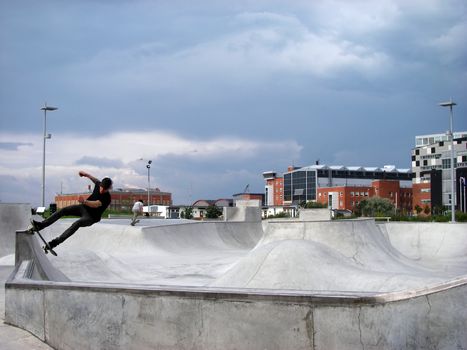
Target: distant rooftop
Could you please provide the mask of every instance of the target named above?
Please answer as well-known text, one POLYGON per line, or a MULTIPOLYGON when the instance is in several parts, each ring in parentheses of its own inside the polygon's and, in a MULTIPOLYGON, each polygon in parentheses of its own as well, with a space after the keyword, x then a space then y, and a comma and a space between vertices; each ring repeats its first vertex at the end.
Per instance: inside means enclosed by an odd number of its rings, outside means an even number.
MULTIPOLYGON (((420 147, 432 144, 443 141, 448 141, 448 138, 447 133, 437 133, 439 134, 435 134, 423 135, 415 136, 415 147, 420 147)), ((457 139, 467 137, 467 131, 462 131, 458 132, 453 132, 454 139, 457 139)))
POLYGON ((374 172, 383 172, 404 173, 409 173, 411 169, 403 168, 398 168, 394 165, 385 165, 381 168, 377 167, 352 166, 334 165, 329 165, 322 164, 318 165, 313 165, 299 168, 291 172, 297 171, 310 170, 327 170, 350 171, 374 172))

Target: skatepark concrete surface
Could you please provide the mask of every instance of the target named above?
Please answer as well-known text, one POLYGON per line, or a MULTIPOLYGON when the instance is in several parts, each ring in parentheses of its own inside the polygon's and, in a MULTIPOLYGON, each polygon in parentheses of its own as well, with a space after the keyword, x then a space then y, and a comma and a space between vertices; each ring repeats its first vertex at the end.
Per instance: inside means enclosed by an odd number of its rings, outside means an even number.
POLYGON ((5 292, 4 285, 10 274, 13 272, 15 265, 14 255, 11 255, 15 248, 15 232, 19 227, 23 227, 28 224, 28 219, 30 215, 30 205, 26 204, 8 204, 2 203, 0 207, 0 285, 0 350, 20 350, 24 349, 45 350, 53 349, 31 333, 20 328, 9 325, 4 323, 5 317, 5 292))
MULTIPOLYGON (((277 220, 268 221, 252 220, 254 208, 245 208, 249 215, 235 215, 248 221, 209 222, 145 219, 132 228, 128 219, 108 219, 90 227, 81 229, 56 249, 57 257, 44 254, 38 237, 14 232, 23 222, 1 223, 1 244, 13 248, 2 250, 0 266, 15 265, 5 285, 5 322, 26 330, 56 349, 415 349, 467 349, 467 224, 442 223, 391 223, 377 224, 372 220, 314 221, 277 220)), ((42 231, 47 240, 59 235, 74 220, 64 219, 42 231)), ((1 219, 11 221, 14 214, 1 219)))

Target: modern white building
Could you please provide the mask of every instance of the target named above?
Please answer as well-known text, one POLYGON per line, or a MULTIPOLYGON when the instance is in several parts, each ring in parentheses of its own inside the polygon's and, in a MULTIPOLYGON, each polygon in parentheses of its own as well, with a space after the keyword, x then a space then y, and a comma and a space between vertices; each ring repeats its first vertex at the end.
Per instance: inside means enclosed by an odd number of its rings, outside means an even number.
POLYGON ((459 198, 459 195, 463 196, 464 186, 460 178, 465 178, 465 174, 467 167, 467 131, 462 132, 454 132, 454 163, 456 184, 455 185, 455 193, 452 197, 451 188, 451 142, 446 134, 435 134, 415 136, 415 147, 412 151, 412 172, 414 173, 413 184, 415 201, 420 198, 418 205, 423 206, 429 204, 432 208, 436 206, 449 206, 453 197, 458 210, 463 208, 457 205, 459 201, 463 202, 463 198, 459 198), (417 191, 431 194, 429 195, 417 195, 417 191))

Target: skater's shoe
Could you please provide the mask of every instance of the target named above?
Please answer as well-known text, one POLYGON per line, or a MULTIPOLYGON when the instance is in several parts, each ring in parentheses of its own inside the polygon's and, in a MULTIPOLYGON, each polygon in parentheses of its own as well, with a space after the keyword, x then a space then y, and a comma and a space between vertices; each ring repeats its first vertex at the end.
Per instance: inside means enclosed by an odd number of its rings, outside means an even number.
POLYGON ((30 222, 30 224, 27 229, 27 233, 32 234, 40 230, 37 222, 31 219, 30 222))
POLYGON ((42 247, 46 255, 47 254, 50 252, 54 255, 57 256, 57 253, 53 250, 58 244, 55 239, 47 243, 42 247))

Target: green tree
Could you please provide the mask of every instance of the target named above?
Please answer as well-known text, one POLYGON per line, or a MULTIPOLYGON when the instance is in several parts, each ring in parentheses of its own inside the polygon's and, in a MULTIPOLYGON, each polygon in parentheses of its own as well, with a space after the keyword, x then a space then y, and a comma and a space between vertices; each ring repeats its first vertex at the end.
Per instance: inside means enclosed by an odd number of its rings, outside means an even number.
POLYGON ((429 206, 427 205, 426 204, 423 210, 424 214, 428 215, 431 214, 431 210, 429 206))
POLYGON ((389 199, 378 197, 373 197, 361 201, 358 207, 358 211, 361 215, 366 216, 373 216, 377 217, 386 216, 391 216, 394 212, 394 205, 389 199))
POLYGON ((219 217, 223 214, 222 210, 218 207, 214 205, 209 205, 207 209, 206 210, 206 218, 214 219, 219 217))
POLYGON ((444 210, 443 211, 443 207, 438 205, 439 206, 434 206, 432 209, 432 214, 435 215, 442 215, 444 210))
POLYGON ((423 209, 417 204, 415 207, 415 209, 417 213, 418 216, 422 211, 423 209))
POLYGON ((181 212, 180 217, 186 219, 192 219, 193 217, 193 208, 191 207, 186 207, 184 211, 181 212))

